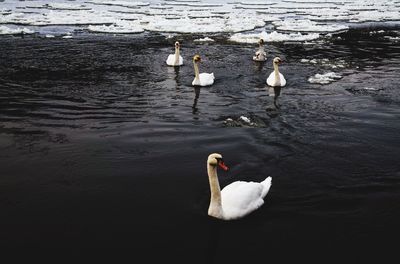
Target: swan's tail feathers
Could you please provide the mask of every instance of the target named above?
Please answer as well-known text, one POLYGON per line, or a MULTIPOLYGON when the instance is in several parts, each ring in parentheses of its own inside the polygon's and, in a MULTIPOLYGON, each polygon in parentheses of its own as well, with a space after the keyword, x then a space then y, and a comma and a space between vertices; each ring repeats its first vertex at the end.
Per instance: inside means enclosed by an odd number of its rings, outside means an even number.
POLYGON ((262 194, 262 197, 265 197, 269 191, 270 188, 272 183, 272 177, 270 176, 268 176, 265 180, 260 183, 264 186, 262 194))
POLYGON ((214 74, 215 73, 211 73, 212 80, 213 79, 215 79, 214 74))

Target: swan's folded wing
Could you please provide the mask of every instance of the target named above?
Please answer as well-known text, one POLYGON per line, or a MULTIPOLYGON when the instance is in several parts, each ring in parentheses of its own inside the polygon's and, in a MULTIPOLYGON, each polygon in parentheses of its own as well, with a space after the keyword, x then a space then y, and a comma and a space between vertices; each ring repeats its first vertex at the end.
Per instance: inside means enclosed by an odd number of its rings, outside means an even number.
POLYGON ((199 76, 200 82, 202 86, 206 86, 211 85, 215 82, 214 81, 215 78, 213 73, 200 73, 199 76))
POLYGON ((222 201, 222 205, 224 213, 227 217, 234 218, 241 217, 255 210, 261 206, 264 202, 262 198, 263 190, 264 188, 262 184, 255 182, 249 182, 237 181, 225 187, 221 192, 222 201))
POLYGON ((286 85, 286 81, 283 75, 281 74, 283 73, 279 73, 280 75, 281 86, 285 86, 286 85))
POLYGON ((170 54, 167 59, 166 62, 168 65, 173 66, 175 61, 175 56, 174 54, 170 54))

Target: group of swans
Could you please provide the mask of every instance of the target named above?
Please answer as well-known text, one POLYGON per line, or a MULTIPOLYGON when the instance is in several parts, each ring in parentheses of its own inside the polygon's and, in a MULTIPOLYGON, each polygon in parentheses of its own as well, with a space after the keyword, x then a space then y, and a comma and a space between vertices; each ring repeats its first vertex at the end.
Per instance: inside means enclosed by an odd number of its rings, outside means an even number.
MULTIPOLYGON (((232 220, 239 219, 247 215, 256 210, 264 204, 264 199, 270 189, 272 178, 269 176, 260 182, 256 182, 236 181, 226 186, 221 190, 217 174, 217 165, 227 172, 228 168, 224 162, 221 154, 217 153, 213 153, 208 156, 207 163, 207 169, 211 195, 208 211, 208 215, 223 220, 232 220)), ((199 73, 199 63, 202 61, 200 55, 194 55, 193 60, 194 70, 195 76, 192 83, 193 86, 211 86, 214 82, 214 73, 199 73)), ((282 87, 286 85, 286 81, 284 77, 279 71, 278 65, 283 61, 279 57, 275 57, 273 61, 273 66, 274 70, 269 76, 266 81, 269 86, 276 87, 282 87)), ((183 59, 180 53, 180 43, 175 41, 175 54, 170 54, 166 61, 167 65, 172 66, 179 66, 183 65, 183 59)), ((267 58, 263 46, 264 42, 261 38, 259 42, 259 49, 253 58, 256 61, 265 61, 267 58)))
MULTIPOLYGON (((195 76, 192 82, 192 86, 209 86, 213 84, 215 79, 214 73, 199 73, 199 64, 201 61, 201 56, 196 54, 193 58, 194 72, 195 76)), ((279 64, 283 62, 279 57, 275 57, 273 61, 273 66, 274 70, 269 76, 266 81, 269 86, 276 87, 282 87, 286 85, 286 81, 282 73, 279 72, 279 64)), ((183 65, 183 59, 180 53, 180 44, 177 40, 175 43, 175 53, 169 55, 166 61, 167 65, 172 66, 179 66, 183 65)), ((260 38, 259 44, 259 48, 253 57, 253 60, 261 62, 267 60, 267 55, 264 49, 264 40, 260 38)))

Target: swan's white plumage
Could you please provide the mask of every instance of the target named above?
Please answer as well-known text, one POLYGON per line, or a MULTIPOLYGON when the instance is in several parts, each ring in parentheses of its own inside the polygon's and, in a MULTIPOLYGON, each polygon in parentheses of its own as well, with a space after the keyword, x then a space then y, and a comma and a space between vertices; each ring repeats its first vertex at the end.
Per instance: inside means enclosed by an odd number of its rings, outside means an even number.
POLYGON ((193 82, 192 80, 192 85, 197 86, 208 86, 213 84, 214 82, 215 76, 214 78, 214 73, 200 73, 199 76, 199 78, 194 78, 193 82))
POLYGON ((177 64, 175 64, 175 54, 170 54, 167 58, 166 63, 168 64, 166 65, 173 66, 179 66, 183 65, 183 60, 182 56, 179 55, 179 63, 177 64))
POLYGON ((270 86, 284 86, 286 85, 286 81, 282 73, 279 73, 280 80, 276 80, 274 71, 272 72, 267 79, 266 83, 270 86))
POLYGON ((207 162, 207 168, 209 179, 211 195, 210 203, 208 211, 208 215, 224 220, 232 220, 241 218, 256 210, 264 204, 264 199, 270 189, 272 179, 269 175, 263 182, 254 182, 236 181, 228 185, 221 190, 220 190, 217 172, 217 165, 227 168, 223 163, 221 154, 213 153, 209 155, 207 162))
POLYGON ((227 220, 240 218, 254 211, 264 204, 264 198, 268 192, 271 186, 272 177, 268 177, 262 182, 251 182, 237 181, 230 184, 223 188, 221 192, 223 213, 225 219, 227 220))

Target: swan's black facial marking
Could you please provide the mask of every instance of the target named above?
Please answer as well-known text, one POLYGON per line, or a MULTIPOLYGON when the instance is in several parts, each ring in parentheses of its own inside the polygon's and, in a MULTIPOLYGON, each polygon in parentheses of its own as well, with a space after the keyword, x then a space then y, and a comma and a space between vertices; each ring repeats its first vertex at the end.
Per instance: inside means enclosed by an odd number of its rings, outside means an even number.
POLYGON ((201 57, 199 55, 195 55, 193 58, 193 61, 196 62, 201 62, 201 57))
POLYGON ((279 64, 283 61, 279 58, 275 58, 273 62, 276 64, 279 64))

